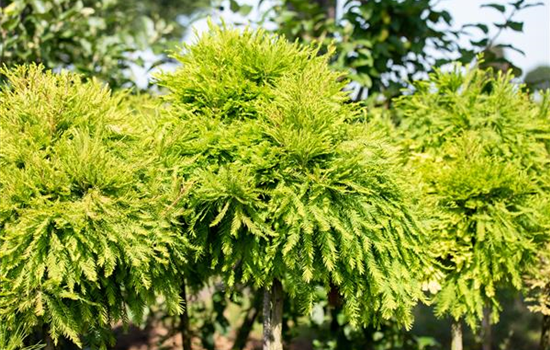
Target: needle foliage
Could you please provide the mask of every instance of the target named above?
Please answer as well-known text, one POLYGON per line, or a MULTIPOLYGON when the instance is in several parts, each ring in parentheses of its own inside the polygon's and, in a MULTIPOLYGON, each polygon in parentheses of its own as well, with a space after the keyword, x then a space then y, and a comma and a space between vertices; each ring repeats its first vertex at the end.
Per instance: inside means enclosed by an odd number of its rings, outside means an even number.
POLYGON ((155 183, 155 169, 149 165, 147 149, 141 147, 143 128, 123 100, 124 94, 114 94, 95 80, 83 80, 81 76, 66 72, 55 74, 34 64, 1 71, 8 83, 0 91, 0 324, 14 332, 19 325, 27 332, 38 326, 56 342, 65 338, 80 346, 87 344, 93 348, 104 348, 111 338, 109 333, 112 323, 132 317, 140 318, 144 308, 159 296, 165 298, 169 312, 179 312, 178 289, 172 281, 182 260, 175 252, 181 240, 164 228, 155 204, 159 196, 155 183))
POLYGON ((512 81, 512 75, 491 72, 471 67, 456 67, 448 72, 437 70, 428 80, 415 83, 415 91, 412 95, 400 97, 396 105, 403 118, 401 127, 406 136, 405 145, 412 173, 418 174, 419 186, 425 200, 425 207, 432 212, 431 229, 436 250, 445 268, 445 277, 441 282, 441 289, 435 298, 437 315, 449 314, 457 320, 465 319, 472 328, 483 316, 483 307, 493 308, 493 322, 498 319, 499 304, 496 293, 499 288, 510 287, 521 288, 524 274, 536 266, 537 250, 544 249, 543 242, 548 239, 544 209, 549 204, 547 191, 549 156, 545 145, 550 135, 547 120, 549 114, 548 103, 537 104, 512 81))
POLYGON ((178 174, 185 195, 179 206, 184 212, 181 218, 183 234, 197 252, 197 261, 207 264, 223 277, 229 287, 239 283, 252 283, 258 286, 269 286, 274 279, 282 281, 286 294, 299 302, 305 312, 310 310, 318 285, 338 290, 342 297, 346 314, 355 323, 367 323, 392 317, 407 325, 411 322, 411 309, 422 296, 420 270, 430 261, 424 250, 421 231, 414 216, 402 172, 393 156, 393 150, 370 125, 357 122, 362 112, 342 90, 348 81, 328 68, 326 55, 318 55, 317 49, 287 42, 284 38, 248 29, 242 31, 211 26, 209 32, 174 56, 182 65, 177 71, 159 75, 159 83, 170 91, 167 99, 171 105, 172 126, 165 133, 162 146, 166 166, 178 174))

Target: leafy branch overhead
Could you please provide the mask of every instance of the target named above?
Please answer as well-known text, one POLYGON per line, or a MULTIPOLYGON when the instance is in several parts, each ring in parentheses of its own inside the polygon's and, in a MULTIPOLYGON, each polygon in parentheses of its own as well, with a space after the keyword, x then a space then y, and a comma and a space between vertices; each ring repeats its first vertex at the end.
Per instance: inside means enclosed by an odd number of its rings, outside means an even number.
POLYGON ((498 50, 507 49, 519 51, 515 46, 504 43, 497 43, 503 30, 523 31, 523 23, 516 20, 517 14, 527 8, 542 5, 531 1, 519 0, 504 4, 483 4, 482 8, 497 10, 503 14, 503 21, 495 23, 470 23, 455 29, 451 13, 440 8, 437 1, 429 0, 407 0, 343 1, 337 9, 337 1, 329 0, 302 1, 296 0, 286 0, 273 5, 263 18, 277 24, 276 32, 283 34, 291 40, 297 39, 304 43, 319 42, 325 47, 335 44, 337 48, 335 56, 331 63, 335 69, 348 72, 350 78, 359 88, 356 99, 365 98, 364 90, 368 88, 369 94, 380 93, 389 98, 400 95, 403 87, 434 67, 442 66, 456 60, 469 64, 479 53, 486 52, 486 63, 509 67, 519 71, 503 54, 499 54, 498 50), (472 29, 478 29, 481 39, 470 39, 473 34, 472 29), (462 38, 469 39, 467 45, 463 44, 462 38))

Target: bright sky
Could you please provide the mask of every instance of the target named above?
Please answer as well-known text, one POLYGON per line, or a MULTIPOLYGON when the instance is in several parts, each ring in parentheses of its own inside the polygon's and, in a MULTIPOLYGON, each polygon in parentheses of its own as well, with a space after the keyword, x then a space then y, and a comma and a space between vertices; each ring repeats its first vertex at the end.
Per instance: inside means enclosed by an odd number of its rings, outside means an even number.
MULTIPOLYGON (((512 30, 503 31, 496 41, 498 43, 511 44, 525 52, 525 55, 507 49, 506 53, 507 57, 526 72, 540 65, 550 65, 550 0, 539 0, 543 5, 522 10, 516 17, 516 21, 524 22, 523 33, 511 31, 512 30)), ((494 3, 505 4, 511 1, 499 0, 486 1, 478 0, 445 0, 440 3, 441 8, 447 9, 452 15, 454 19, 456 27, 469 23, 486 23, 503 22, 502 18, 502 14, 495 10, 488 8, 480 8, 481 4, 488 3, 494 3)), ((531 4, 536 1, 530 0, 531 4)), ((494 29, 491 33, 495 33, 494 29)))

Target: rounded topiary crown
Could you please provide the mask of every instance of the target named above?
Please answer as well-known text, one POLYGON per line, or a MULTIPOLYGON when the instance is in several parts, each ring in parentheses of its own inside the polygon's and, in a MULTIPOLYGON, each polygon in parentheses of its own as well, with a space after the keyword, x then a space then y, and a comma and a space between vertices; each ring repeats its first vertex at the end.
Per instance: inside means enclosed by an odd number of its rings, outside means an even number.
POLYGON ((29 327, 46 325, 54 341, 63 336, 80 345, 83 336, 89 341, 103 343, 114 321, 127 319, 127 306, 138 318, 146 304, 154 300, 156 291, 165 296, 172 311, 179 309, 177 289, 168 282, 174 275, 170 252, 180 239, 162 230, 154 203, 157 195, 148 166, 148 154, 140 145, 139 126, 122 101, 123 95, 115 95, 96 81, 83 81, 81 76, 65 72, 56 74, 31 64, 1 71, 7 78, 7 83, 0 91, 0 278, 0 323, 13 326, 13 332, 20 324, 29 327))
POLYGON ((445 266, 445 278, 441 283, 441 290, 435 297, 437 315, 449 314, 457 320, 464 319, 474 328, 483 317, 483 307, 493 307, 492 317, 496 322, 500 306, 496 291, 506 286, 522 288, 522 276, 536 265, 537 251, 546 248, 541 243, 548 239, 547 227, 549 156, 547 145, 549 137, 548 119, 550 115, 548 102, 536 103, 512 81, 512 75, 477 68, 456 66, 452 71, 435 70, 428 80, 415 83, 415 94, 403 96, 395 103, 403 118, 400 128, 404 135, 412 173, 417 174, 423 190, 424 207, 433 212, 432 227, 435 249, 445 266))
POLYGON ((177 170, 185 182, 185 235, 199 251, 200 263, 209 264, 223 276, 228 284, 251 281, 258 285, 270 284, 273 279, 281 279, 288 294, 302 301, 306 310, 310 308, 318 284, 338 289, 344 300, 344 307, 352 321, 370 321, 380 315, 387 318, 394 316, 405 324, 410 321, 410 309, 421 296, 419 273, 423 265, 423 250, 418 228, 412 215, 400 171, 392 157, 392 149, 379 138, 369 125, 357 123, 360 111, 342 91, 346 84, 339 74, 329 70, 326 56, 319 56, 316 49, 289 43, 283 38, 248 29, 242 31, 212 26, 195 44, 184 46, 184 53, 173 56, 183 64, 175 73, 161 73, 158 81, 172 92, 166 98, 172 103, 173 131, 165 135, 163 151, 167 165, 177 170))

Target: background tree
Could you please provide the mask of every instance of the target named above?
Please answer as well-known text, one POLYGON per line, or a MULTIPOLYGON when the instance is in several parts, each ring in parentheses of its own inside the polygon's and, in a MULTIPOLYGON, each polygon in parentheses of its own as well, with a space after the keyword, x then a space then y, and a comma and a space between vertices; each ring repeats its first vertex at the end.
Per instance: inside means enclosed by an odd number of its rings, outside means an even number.
POLYGON ((175 28, 169 33, 169 38, 175 39, 178 43, 187 28, 181 19, 184 16, 191 16, 199 13, 217 5, 218 1, 210 0, 131 0, 120 4, 124 7, 125 11, 136 12, 139 14, 144 15, 158 22, 160 18, 175 28))
MULTIPOLYGON (((441 259, 447 274, 441 282, 441 291, 435 296, 436 314, 453 316, 458 337, 459 321, 464 319, 474 330, 481 319, 487 324, 497 321, 500 307, 496 295, 498 289, 509 285, 519 290, 522 286, 522 276, 535 265, 537 253, 546 238, 542 208, 549 203, 546 188, 548 169, 548 151, 544 144, 549 131, 546 121, 549 113, 548 104, 533 104, 527 94, 520 91, 511 83, 512 75, 499 73, 495 74, 474 68, 466 68, 467 72, 463 73, 462 67, 458 66, 450 72, 436 71, 429 80, 415 83, 415 94, 399 98, 396 106, 402 115, 402 128, 407 136, 406 149, 411 158, 412 172, 420 174, 420 187, 426 198, 425 208, 434 208, 435 218, 431 226, 441 259)), ((485 327, 484 349, 490 348, 489 327, 485 327)), ((460 341, 454 349, 461 349, 460 341)))
POLYGON ((541 90, 545 90, 550 89, 550 66, 540 66, 527 73, 524 79, 524 82, 528 88, 532 91, 541 90))
POLYGON ((318 284, 327 292, 334 288, 342 297, 343 309, 353 324, 366 324, 393 317, 409 327, 412 319, 410 310, 422 296, 421 285, 422 267, 431 261, 425 252, 421 233, 414 218, 401 171, 392 158, 392 150, 367 125, 356 122, 362 113, 355 104, 348 103, 349 96, 341 91, 347 82, 327 67, 328 56, 319 56, 317 51, 259 31, 211 27, 194 45, 184 46, 184 53, 173 56, 183 64, 176 72, 159 75, 159 83, 170 91, 168 98, 176 118, 170 142, 166 142, 165 156, 175 160, 173 167, 186 185, 182 228, 184 236, 197 250, 199 263, 208 264, 222 276, 228 288, 247 283, 264 287, 264 349, 280 349, 283 297, 299 301, 303 313, 311 310, 318 284))
POLYGON ((483 60, 479 64, 479 68, 486 70, 490 68, 492 72, 499 72, 506 73, 510 70, 516 76, 521 76, 521 70, 513 65, 506 57, 505 51, 502 47, 498 46, 494 46, 492 47, 488 47, 482 52, 483 60))
POLYGON ((181 306, 176 282, 178 266, 182 264, 178 248, 181 244, 180 236, 165 230, 158 206, 161 192, 156 183, 156 169, 149 164, 152 158, 141 144, 146 134, 144 127, 123 101, 124 94, 113 94, 95 80, 83 81, 82 76, 65 72, 58 74, 43 70, 43 66, 29 65, 1 71, 8 83, 0 89, 0 137, 2 141, 0 156, 0 283, 0 324, 13 333, 21 326, 23 332, 40 331, 49 350, 65 338, 80 346, 86 344, 93 348, 103 348, 113 340, 110 331, 112 324, 118 321, 128 322, 129 317, 140 319, 145 306, 155 302, 158 295, 164 298, 168 312, 179 313, 181 306))
MULTIPOLYGON (((283 34, 291 40, 297 39, 307 43, 318 41, 326 46, 334 41, 337 48, 332 64, 334 68, 349 72, 349 76, 354 83, 360 87, 356 95, 358 99, 364 98, 366 89, 372 94, 382 93, 387 97, 392 97, 400 94, 401 89, 414 79, 438 66, 447 64, 454 60, 470 63, 476 55, 490 47, 517 50, 513 45, 497 43, 500 33, 505 30, 523 31, 523 23, 516 20, 516 16, 519 11, 540 4, 523 0, 514 1, 504 5, 489 3, 481 6, 502 13, 504 19, 493 24, 487 23, 476 23, 468 24, 457 30, 452 28, 452 15, 448 12, 437 8, 437 1, 427 0, 382 0, 366 1, 344 0, 337 6, 337 0, 317 0, 313 1, 281 0, 265 16, 278 25, 276 31, 283 34), (469 39, 467 45, 462 44, 460 39, 468 39, 474 30, 483 34, 480 40, 469 39), (496 29, 494 36, 490 30, 491 26, 496 29), (342 13, 336 14, 340 8, 342 13)), ((508 64, 517 69, 511 62, 502 57, 488 55, 485 60, 508 64)))
POLYGON ((428 71, 430 63, 430 55, 426 49, 432 45, 442 50, 451 51, 454 46, 446 30, 435 29, 443 22, 450 26, 451 17, 448 12, 435 10, 431 0, 419 0, 344 1, 341 5, 344 13, 336 19, 336 1, 313 1, 309 2, 286 0, 273 8, 271 17, 278 25, 277 31, 291 40, 298 39, 304 42, 320 41, 326 45, 335 40, 337 47, 337 54, 334 58, 333 66, 337 69, 350 72, 350 79, 372 92, 384 92, 388 96, 397 95, 404 82, 415 73, 428 71))
POLYGON ((133 65, 149 68, 163 62, 162 53, 166 50, 168 41, 181 35, 181 26, 176 21, 176 16, 190 13, 205 5, 206 1, 111 1, 103 0, 97 1, 85 0, 81 1, 63 0, 50 1, 42 0, 0 0, 0 66, 33 62, 40 63, 50 69, 69 68, 80 73, 97 77, 109 83, 114 88, 133 85, 136 79, 128 68, 133 65), (158 55, 152 63, 144 63, 139 51, 150 49, 158 55))

